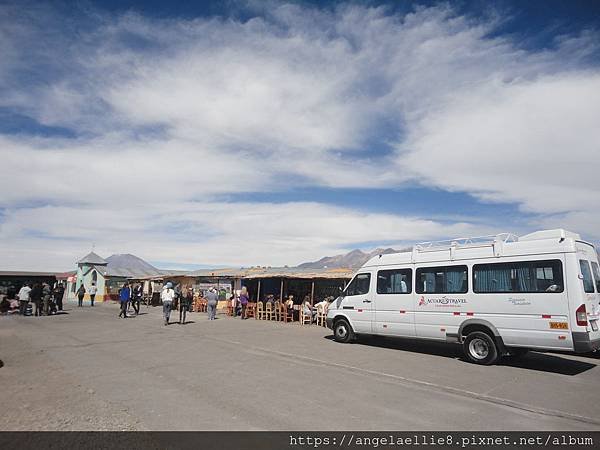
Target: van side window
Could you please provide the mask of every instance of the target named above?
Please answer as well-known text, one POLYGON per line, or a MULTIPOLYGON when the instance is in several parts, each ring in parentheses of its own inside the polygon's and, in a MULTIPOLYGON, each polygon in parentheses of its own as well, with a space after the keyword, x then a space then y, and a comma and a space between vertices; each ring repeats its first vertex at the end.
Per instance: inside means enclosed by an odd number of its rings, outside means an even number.
POLYGON ((467 266, 462 265, 460 266, 434 267, 422 268, 417 269, 416 274, 416 292, 420 294, 425 293, 466 293, 468 289, 467 282, 467 266))
POLYGON ((370 273, 364 273, 362 274, 357 274, 356 276, 347 287, 345 292, 347 296, 359 295, 363 295, 369 293, 370 277, 370 273))
POLYGON ((380 270, 377 274, 377 294, 410 294, 412 290, 412 269, 394 269, 392 270, 380 270))
POLYGON ((591 262, 593 276, 596 287, 596 292, 600 292, 600 269, 598 263, 594 262, 591 262))
POLYGON ((589 264, 588 260, 579 260, 581 272, 583 276, 583 281, 584 291, 587 293, 594 293, 594 283, 592 279, 592 275, 589 264))
POLYGON ((473 284, 475 293, 501 293, 505 292, 524 293, 534 293, 549 292, 556 293, 563 292, 564 286, 562 271, 562 264, 560 260, 548 260, 544 261, 530 261, 503 263, 479 264, 473 265, 473 284))

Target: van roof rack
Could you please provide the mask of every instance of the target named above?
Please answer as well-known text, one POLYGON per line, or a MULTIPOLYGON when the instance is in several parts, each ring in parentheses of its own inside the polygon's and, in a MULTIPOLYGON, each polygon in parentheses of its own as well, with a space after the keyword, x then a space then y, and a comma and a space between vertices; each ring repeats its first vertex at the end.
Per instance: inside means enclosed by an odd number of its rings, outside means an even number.
POLYGON ((457 238, 439 241, 420 242, 414 245, 414 250, 423 252, 426 251, 433 251, 443 249, 462 247, 468 247, 489 246, 500 243, 503 244, 511 242, 516 242, 520 239, 517 235, 510 233, 499 233, 501 234, 475 237, 457 238))

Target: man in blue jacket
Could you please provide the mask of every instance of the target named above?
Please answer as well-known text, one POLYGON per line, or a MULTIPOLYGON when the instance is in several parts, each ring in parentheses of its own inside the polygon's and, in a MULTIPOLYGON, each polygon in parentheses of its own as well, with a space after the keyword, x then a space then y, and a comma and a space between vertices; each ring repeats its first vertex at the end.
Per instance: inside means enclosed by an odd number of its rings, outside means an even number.
POLYGON ((120 309, 119 319, 122 315, 124 317, 122 318, 127 318, 127 311, 128 303, 130 299, 130 289, 127 283, 125 283, 121 289, 119 293, 120 301, 120 309))

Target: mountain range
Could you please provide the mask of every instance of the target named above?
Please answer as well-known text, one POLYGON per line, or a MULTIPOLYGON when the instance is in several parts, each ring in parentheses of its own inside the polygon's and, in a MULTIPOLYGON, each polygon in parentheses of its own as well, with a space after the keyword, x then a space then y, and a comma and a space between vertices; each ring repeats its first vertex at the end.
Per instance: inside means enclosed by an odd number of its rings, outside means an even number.
POLYGON ((137 256, 130 254, 114 254, 107 258, 106 257, 108 273, 113 276, 132 277, 148 276, 161 275, 163 272, 137 256))
POLYGON ((364 252, 358 249, 353 250, 345 254, 325 257, 317 261, 303 263, 297 266, 299 268, 313 269, 332 268, 357 268, 363 265, 367 261, 374 256, 381 254, 397 253, 404 250, 398 250, 391 248, 378 248, 370 252, 364 252))

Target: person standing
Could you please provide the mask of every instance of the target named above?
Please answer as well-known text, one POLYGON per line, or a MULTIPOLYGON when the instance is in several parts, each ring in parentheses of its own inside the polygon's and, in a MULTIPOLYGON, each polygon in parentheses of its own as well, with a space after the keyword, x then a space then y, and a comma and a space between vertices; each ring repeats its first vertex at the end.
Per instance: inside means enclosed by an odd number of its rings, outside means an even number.
POLYGON ((17 294, 19 301, 19 311, 21 315, 25 315, 30 298, 31 288, 27 282, 21 288, 17 294))
POLYGON ((128 303, 130 299, 130 289, 127 283, 125 283, 119 292, 120 304, 120 312, 119 317, 127 318, 127 311, 128 303))
POLYGON ((187 311, 190 309, 193 299, 193 290, 190 286, 187 291, 188 292, 183 293, 180 299, 179 310, 179 324, 185 324, 187 311))
POLYGON ((63 283, 58 283, 55 289, 54 290, 54 296, 58 311, 62 311, 63 309, 63 298, 65 290, 62 284, 63 283))
POLYGON ((40 306, 42 299, 42 288, 40 284, 36 283, 33 287, 30 293, 30 300, 32 303, 34 308, 33 315, 36 316, 41 316, 41 310, 40 306))
POLYGON ((83 307, 83 299, 86 292, 83 282, 82 283, 77 291, 78 303, 78 307, 83 307))
POLYGON ((208 291, 205 295, 207 301, 208 319, 211 320, 215 320, 216 316, 216 311, 218 300, 218 296, 214 287, 210 287, 208 291))
POLYGON ((243 286, 239 297, 239 301, 241 305, 241 318, 242 320, 246 319, 246 310, 249 299, 247 288, 243 286))
POLYGON ((138 283, 134 286, 132 296, 132 306, 136 316, 139 314, 141 300, 143 295, 143 292, 142 285, 138 283))
POLYGON ((170 314, 173 301, 175 297, 175 291, 173 290, 172 283, 168 282, 163 289, 161 293, 161 298, 163 305, 164 324, 166 327, 169 323, 170 314))
POLYGON ((50 315, 50 307, 51 295, 51 291, 50 287, 48 283, 44 282, 42 285, 42 294, 43 306, 42 310, 44 315, 50 315))
POLYGON ((97 293, 97 287, 93 281, 90 287, 89 292, 92 308, 94 305, 94 303, 95 297, 97 293))

